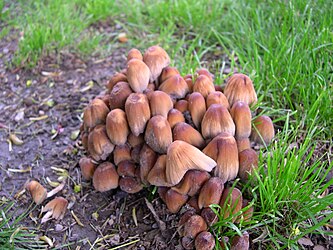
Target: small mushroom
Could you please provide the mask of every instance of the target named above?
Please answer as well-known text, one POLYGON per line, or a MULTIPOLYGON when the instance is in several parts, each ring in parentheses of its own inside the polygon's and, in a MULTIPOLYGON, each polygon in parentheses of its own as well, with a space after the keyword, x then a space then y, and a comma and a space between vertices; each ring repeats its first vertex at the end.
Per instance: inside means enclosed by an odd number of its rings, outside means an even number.
POLYGON ((188 86, 189 92, 189 93, 193 92, 193 88, 194 82, 193 83, 192 75, 190 75, 191 76, 190 78, 189 75, 186 76, 185 75, 184 79, 188 86))
POLYGON ((47 191, 38 181, 32 180, 26 186, 26 188, 29 192, 32 197, 32 198, 37 205, 41 204, 46 198, 47 196, 47 191))
POLYGON ((201 210, 198 205, 198 196, 196 195, 194 196, 193 196, 189 199, 187 203, 190 207, 194 209, 196 213, 200 213, 200 209, 201 210))
POLYGON ((131 193, 130 194, 136 193, 142 190, 143 188, 143 186, 136 178, 127 176, 125 177, 121 177, 119 181, 119 185, 120 189, 127 193, 131 193))
POLYGON ((232 137, 235 133, 235 125, 231 116, 229 112, 226 108, 219 104, 212 104, 207 110, 202 120, 201 127, 202 134, 205 139, 208 139, 213 138, 219 134, 223 132, 231 133, 232 137))
POLYGON ((88 151, 93 159, 97 161, 103 160, 103 161, 107 159, 107 158, 112 152, 114 148, 114 146, 109 139, 106 133, 106 129, 104 125, 98 125, 89 133, 88 140, 88 151))
POLYGON ((133 48, 128 52, 127 57, 127 62, 128 62, 132 59, 137 59, 142 61, 143 59, 143 57, 141 53, 138 49, 134 48, 133 48))
POLYGON ((182 100, 178 100, 175 104, 175 107, 173 107, 183 113, 188 110, 188 101, 183 99, 182 100))
POLYGON ((263 145, 269 145, 275 135, 273 123, 271 119, 267 116, 263 115, 256 118, 253 122, 253 127, 251 135, 251 140, 252 140, 257 143, 259 143, 263 145))
POLYGON ((122 145, 126 143, 130 130, 127 122, 126 115, 124 111, 120 109, 112 109, 107 116, 106 121, 106 131, 109 138, 111 142, 115 145, 122 145))
POLYGON ((140 153, 142 148, 144 144, 140 144, 138 145, 137 145, 131 149, 131 157, 132 161, 133 161, 138 164, 140 163, 140 153))
POLYGON ((204 231, 200 233, 199 233, 195 239, 195 249, 198 250, 213 250, 215 247, 215 239, 213 235, 209 232, 208 231, 204 231))
POLYGON ((49 220, 52 215, 52 218, 57 220, 59 219, 63 219, 64 216, 67 209, 68 203, 68 202, 65 198, 61 197, 56 197, 45 205, 45 207, 43 207, 41 211, 42 213, 47 212, 43 217, 41 223, 44 223, 49 220))
POLYGON ((108 162, 104 162, 98 166, 95 171, 93 177, 93 185, 96 190, 100 192, 104 192, 118 187, 119 175, 118 175, 114 165, 112 163, 108 162))
POLYGON ((132 90, 137 93, 143 93, 143 92, 147 87, 149 82, 150 76, 150 71, 147 65, 142 61, 138 59, 131 59, 127 64, 127 76, 128 82, 132 90))
POLYGON ((231 217, 229 216, 233 216, 232 218, 232 222, 236 222, 237 217, 233 215, 237 214, 242 208, 242 200, 243 200, 241 191, 239 189, 235 188, 227 187, 229 188, 225 188, 222 194, 221 201, 220 200, 221 212, 222 214, 224 219, 231 217))
POLYGON ((251 111, 247 103, 240 101, 236 101, 238 102, 235 102, 231 109, 230 113, 232 117, 236 127, 235 137, 236 139, 241 138, 249 138, 249 137, 251 133, 251 120, 252 118, 251 111))
POLYGON ((109 111, 109 109, 101 99, 96 98, 85 108, 84 112, 83 117, 84 128, 88 129, 89 128, 93 128, 97 125, 105 123, 106 117, 109 111))
POLYGON ((209 79, 212 83, 214 79, 214 75, 209 72, 208 69, 204 68, 201 68, 196 70, 196 74, 200 76, 201 75, 203 75, 209 78, 209 79))
POLYGON ((210 93, 215 91, 214 85, 210 78, 205 75, 199 75, 195 81, 193 87, 193 92, 197 92, 201 93, 204 98, 206 98, 210 93))
POLYGON ((235 102, 238 101, 242 101, 246 103, 250 106, 256 104, 257 100, 257 96, 252 82, 250 78, 247 76, 243 74, 238 73, 233 75, 232 75, 227 82, 225 87, 224 89, 224 93, 228 100, 231 107, 232 107, 235 102))
POLYGON ((169 78, 175 75, 179 75, 181 73, 176 69, 178 68, 168 66, 163 69, 159 78, 160 81, 158 82, 163 82, 169 78))
POLYGON ((147 123, 150 118, 151 114, 148 99, 145 94, 137 93, 132 93, 127 99, 125 105, 125 110, 127 118, 127 119, 131 132, 136 136, 144 132, 147 123))
POLYGON ((155 164, 158 156, 157 153, 146 144, 144 144, 140 152, 140 157, 139 161, 140 167, 140 177, 141 181, 144 185, 148 185, 149 183, 147 180, 148 175, 151 170, 155 164))
POLYGON ((238 174, 242 181, 246 181, 248 180, 248 176, 252 173, 253 169, 257 169, 258 167, 258 157, 257 152, 250 148, 248 149, 246 149, 239 153, 239 170, 238 174))
POLYGON ((119 82, 127 82, 127 76, 122 73, 118 72, 113 75, 109 81, 106 86, 109 92, 111 92, 114 86, 119 82))
POLYGON ((212 226, 213 225, 218 221, 218 217, 216 213, 209 207, 204 207, 206 208, 203 208, 201 212, 201 216, 203 217, 208 226, 212 226))
POLYGON ((169 65, 170 64, 170 60, 169 56, 165 50, 159 46, 155 45, 157 46, 152 46, 148 48, 145 52, 143 56, 143 60, 149 68, 151 73, 150 80, 152 82, 156 81, 161 74, 163 69, 169 65))
POLYGON ((172 142, 172 133, 171 128, 166 118, 160 115, 159 115, 152 117, 148 122, 145 134, 145 140, 148 145, 156 152, 161 153, 159 154, 164 154, 166 153, 168 148, 172 142))
POLYGON ((152 116, 159 115, 164 116, 166 119, 168 115, 168 113, 173 107, 173 102, 169 95, 164 92, 160 91, 153 91, 149 96, 150 109, 151 111, 152 116))
POLYGON ((91 158, 86 157, 82 157, 79 162, 79 164, 83 178, 87 180, 91 180, 93 176, 94 172, 96 168, 96 164, 94 163, 93 162, 91 158))
POLYGON ((181 182, 175 186, 171 188, 181 194, 186 194, 190 196, 192 196, 196 195, 202 186, 210 177, 209 173, 205 171, 195 170, 189 170, 184 176, 181 182))
POLYGON ((204 97, 198 92, 194 92, 189 96, 188 103, 189 103, 188 106, 190 114, 191 114, 192 120, 195 126, 199 129, 201 124, 201 122, 205 114, 206 110, 206 105, 204 97))
POLYGON ((164 199, 169 211, 172 213, 177 213, 186 202, 188 198, 188 196, 187 195, 183 195, 172 189, 169 189, 165 194, 164 199))
POLYGON ((174 99, 180 99, 185 97, 185 96, 189 91, 188 86, 184 79, 179 75, 175 75, 162 82, 158 89, 168 94, 174 99))
POLYGON ((179 140, 184 141, 200 149, 204 147, 205 146, 205 142, 203 138, 199 132, 191 126, 184 122, 178 122, 173 129, 173 140, 179 140))
POLYGON ((209 207, 212 204, 219 204, 224 187, 224 183, 222 179, 218 177, 212 177, 203 185, 201 190, 200 191, 198 199, 198 205, 200 209, 205 207, 209 207))
POLYGON ((136 166, 133 162, 128 160, 123 160, 125 161, 121 161, 117 166, 117 172, 120 177, 127 177, 125 176, 131 177, 135 177, 136 175, 136 166))
POLYGON ((207 230, 207 225, 204 219, 199 215, 193 215, 186 221, 184 225, 184 229, 183 236, 193 238, 191 239, 195 239, 195 238, 199 233, 207 230))
POLYGON ((243 150, 251 148, 251 146, 250 139, 248 138, 237 138, 236 140, 238 151, 238 152, 242 152, 243 150))
POLYGON ((167 151, 166 171, 166 175, 168 183, 175 185, 179 183, 187 171, 193 169, 201 170, 210 172, 216 165, 216 163, 214 160, 207 156, 195 147, 185 142, 177 140, 172 143, 169 147, 167 151))
POLYGON ((233 237, 231 241, 231 245, 230 250, 248 250, 249 248, 249 236, 248 232, 245 231, 241 236, 237 235, 233 237))
POLYGON ((180 122, 185 122, 185 120, 184 116, 179 110, 175 109, 171 109, 168 113, 168 115, 167 119, 169 123, 171 128, 173 129, 176 124, 180 122))
POLYGON ((130 94, 134 93, 127 82, 118 82, 113 88, 109 95, 109 103, 111 111, 113 109, 119 108, 120 109, 124 109, 125 105, 125 103, 130 94))
POLYGON ((143 134, 135 135, 132 133, 130 133, 127 139, 128 140, 128 144, 133 148, 139 145, 143 145, 141 144, 145 143, 143 134))
POLYGON ((147 181, 152 185, 160 187, 163 186, 170 186, 166 179, 166 155, 160 155, 157 159, 154 166, 153 167, 150 171, 147 177, 147 181))
POLYGON ((206 99, 206 105, 208 109, 212 104, 220 104, 224 107, 228 109, 229 108, 229 104, 228 100, 224 94, 222 92, 218 91, 214 91, 209 94, 206 99))
POLYGON ((127 144, 119 145, 115 146, 113 153, 113 161, 116 166, 118 166, 119 163, 126 160, 131 160, 131 151, 130 146, 126 143, 127 144))

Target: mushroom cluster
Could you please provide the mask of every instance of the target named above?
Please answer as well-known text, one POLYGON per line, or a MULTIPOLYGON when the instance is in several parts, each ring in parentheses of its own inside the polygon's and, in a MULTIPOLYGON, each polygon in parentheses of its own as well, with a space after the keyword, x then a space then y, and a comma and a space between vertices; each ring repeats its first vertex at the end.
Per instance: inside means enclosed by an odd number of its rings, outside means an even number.
POLYGON ((87 156, 82 158, 79 163, 84 178, 92 181, 94 188, 101 192, 117 188, 129 193, 135 193, 150 185, 157 186, 159 195, 172 213, 177 213, 187 202, 196 212, 183 218, 182 243, 186 249, 192 249, 195 244, 196 249, 212 249, 215 244, 213 237, 206 229, 216 221, 214 212, 208 207, 212 204, 235 208, 231 211, 225 210, 223 214, 227 217, 232 213, 236 213, 248 203, 243 201, 241 192, 235 188, 231 190, 227 187, 227 183, 239 176, 241 180, 246 181, 253 168, 257 168, 258 160, 257 153, 251 147, 251 143, 269 144, 274 136, 274 126, 269 116, 259 116, 253 121, 251 108, 257 101, 257 96, 250 78, 243 74, 235 74, 230 77, 223 90, 220 85, 214 85, 214 77, 207 69, 201 68, 193 74, 182 76, 176 68, 169 66, 170 58, 164 49, 158 46, 152 46, 142 54, 138 49, 131 49, 127 54, 127 68, 113 75, 107 86, 107 90, 91 101, 84 111, 81 132, 82 143, 87 152, 87 156))

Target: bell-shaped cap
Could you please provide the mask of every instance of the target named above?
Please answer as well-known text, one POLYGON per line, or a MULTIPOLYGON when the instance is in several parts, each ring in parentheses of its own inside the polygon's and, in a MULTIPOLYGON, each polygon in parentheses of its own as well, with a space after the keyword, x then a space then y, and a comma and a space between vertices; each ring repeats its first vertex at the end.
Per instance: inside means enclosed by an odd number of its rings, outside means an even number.
POLYGON ((253 128, 251 134, 251 140, 257 143, 259 143, 265 145, 269 145, 273 138, 274 138, 275 134, 273 123, 271 119, 267 116, 263 115, 256 118, 253 122, 253 128))
POLYGON ((192 120, 196 128, 199 129, 201 125, 201 123, 206 111, 206 107, 205 98, 198 92, 193 92, 193 93, 189 95, 188 102, 188 108, 191 115, 192 120))
POLYGON ((205 142, 202 136, 198 131, 188 124, 184 122, 178 122, 173 129, 173 140, 179 140, 184 141, 200 149, 201 149, 205 146, 205 142))
POLYGON ((162 91, 154 91, 149 94, 149 98, 150 108, 152 116, 159 115, 161 115, 167 118, 168 113, 173 107, 173 102, 170 96, 166 93, 162 91))
POLYGON ((108 162, 104 162, 97 167, 94 173, 93 180, 93 185, 96 190, 100 192, 104 192, 118 187, 119 177, 115 167, 112 163, 108 162))
POLYGON ((127 121, 126 115, 124 111, 120 109, 112 109, 107 116, 106 121, 106 131, 109 138, 111 142, 115 145, 122 145, 126 143, 127 139, 128 136, 130 132, 129 127, 127 121))
POLYGON ((88 140, 88 151, 92 158, 97 161, 103 160, 103 161, 107 159, 107 158, 112 152, 114 148, 114 146, 109 139, 106 133, 106 129, 104 125, 98 125, 89 133, 88 140))
POLYGON ((147 65, 142 61, 138 59, 131 59, 127 64, 127 79, 130 86, 133 91, 137 93, 143 93, 143 91, 147 88, 149 81, 150 75, 150 71, 147 65))
POLYGON ((230 113, 232 117, 236 127, 235 138, 249 138, 251 134, 251 122, 252 118, 251 111, 247 103, 240 101, 236 101, 238 102, 235 102, 230 111, 230 113))
POLYGON ((151 73, 150 80, 152 82, 156 81, 161 74, 163 69, 169 65, 170 64, 170 60, 169 56, 165 50, 159 46, 155 45, 148 48, 145 52, 143 56, 143 60, 149 68, 151 73))
POLYGON ((174 99, 179 99, 184 98, 189 91, 188 86, 184 79, 179 75, 175 75, 167 79, 163 82, 161 84, 158 89, 168 94, 174 99))
POLYGON ((109 108, 107 106, 101 99, 95 98, 92 102, 88 104, 84 111, 83 118, 84 128, 86 129, 93 128, 97 125, 101 124, 105 124, 106 117, 109 112, 109 108))

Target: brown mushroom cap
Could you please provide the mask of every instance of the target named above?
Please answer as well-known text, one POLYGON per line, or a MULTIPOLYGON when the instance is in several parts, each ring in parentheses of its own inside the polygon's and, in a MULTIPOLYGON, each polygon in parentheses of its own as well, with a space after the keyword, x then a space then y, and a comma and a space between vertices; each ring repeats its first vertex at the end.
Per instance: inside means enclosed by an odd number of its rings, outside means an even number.
POLYGON ((169 123, 171 128, 175 128, 173 127, 179 122, 185 122, 185 120, 184 116, 179 110, 175 109, 171 109, 168 113, 168 115, 167 119, 169 123))
POLYGON ((41 204, 46 198, 47 196, 47 191, 38 181, 32 180, 26 186, 26 188, 29 192, 32 197, 32 198, 37 205, 41 204))
POLYGON ((178 68, 168 66, 164 68, 161 73, 160 78, 160 82, 163 82, 169 78, 175 75, 179 75, 181 73, 176 69, 178 68))
POLYGON ((208 226, 212 226, 213 225, 218 221, 218 217, 216 213, 209 207, 204 207, 206 208, 203 208, 201 212, 201 216, 203 217, 208 226))
POLYGON ((131 151, 130 146, 126 143, 127 144, 119 145, 115 146, 113 153, 113 161, 116 166, 118 166, 119 163, 126 160, 131 160, 131 151))
POLYGON ((273 123, 271 119, 267 116, 263 115, 258 117, 253 121, 253 127, 251 135, 251 140, 264 145, 269 145, 273 138, 274 138, 275 134, 273 123))
POLYGON ((109 92, 111 92, 114 86, 119 82, 127 82, 127 76, 122 73, 118 72, 113 75, 109 81, 106 86, 109 92))
POLYGON ((127 62, 128 62, 132 59, 137 59, 142 61, 143 59, 143 57, 141 53, 138 49, 134 48, 132 48, 128 53, 127 58, 127 62))
POLYGON ((159 115, 163 115, 166 119, 168 115, 168 113, 173 107, 173 102, 170 96, 164 92, 162 91, 154 91, 149 94, 149 100, 151 112, 152 116, 159 115))
POLYGON ((147 65, 142 61, 138 59, 131 59, 127 64, 127 76, 128 82, 132 90, 137 93, 143 93, 143 91, 147 88, 149 81, 150 75, 150 71, 147 65))
POLYGON ((232 238, 231 242, 231 246, 230 250, 237 250, 241 249, 244 250, 248 250, 250 246, 249 241, 249 234, 246 232, 244 232, 242 236, 237 235, 232 238))
POLYGON ((201 232, 207 230, 207 225, 203 218, 199 215, 193 215, 185 222, 184 227, 184 232, 183 236, 189 237, 193 239, 201 232))
POLYGON ((153 167, 150 171, 147 177, 147 181, 152 185, 160 187, 163 186, 169 186, 171 185, 167 183, 165 171, 166 169, 166 155, 160 155, 157 159, 154 166, 153 167))
POLYGON ((82 157, 79 162, 79 164, 81 171, 82 175, 84 178, 84 179, 88 180, 92 179, 92 177, 96 168, 96 164, 94 164, 91 158, 86 157, 82 157))
POLYGON ((216 165, 216 163, 214 160, 207 156, 195 147, 183 141, 176 140, 169 147, 167 151, 166 174, 167 180, 169 184, 175 185, 179 183, 187 171, 192 169, 196 169, 210 172, 216 165))
POLYGON ((144 185, 148 185, 149 183, 147 180, 148 175, 151 170, 155 164, 157 160, 158 156, 157 153, 146 144, 144 144, 140 152, 140 157, 139 161, 140 167, 140 177, 141 181, 144 185))
POLYGON ((231 133, 232 137, 235 133, 235 125, 229 112, 226 108, 219 104, 212 104, 207 110, 202 120, 201 127, 201 129, 203 137, 207 139, 212 138, 223 132, 231 133))
POLYGON ((165 193, 164 199, 169 211, 172 213, 177 213, 186 202, 188 198, 188 196, 187 195, 183 195, 174 190, 170 189, 165 193))
POLYGON ((104 192, 118 187, 119 175, 118 175, 115 167, 112 163, 108 162, 103 162, 103 163, 99 165, 96 169, 94 173, 93 180, 93 185, 96 190, 100 192, 104 192))
POLYGON ((152 46, 148 48, 145 52, 143 56, 143 60, 149 68, 151 73, 150 80, 152 82, 153 82, 158 79, 158 78, 161 74, 162 70, 170 64, 170 60, 169 56, 165 50, 159 46, 155 45, 157 46, 152 46))
POLYGON ((159 154, 164 154, 166 153, 169 146, 172 142, 172 133, 171 128, 166 118, 160 115, 159 115, 152 117, 148 122, 145 134, 145 140, 148 145, 156 152, 161 153, 159 154))
POLYGON ((257 96, 252 82, 250 78, 247 76, 243 74, 238 73, 231 76, 227 82, 226 87, 225 85, 224 93, 228 100, 231 107, 232 107, 235 102, 238 101, 242 101, 246 103, 250 106, 256 104, 257 100, 257 96))
POLYGON ((199 233, 195 239, 195 249, 198 250, 213 250, 215 247, 215 239, 213 235, 209 232, 208 231, 204 231, 200 233, 199 233))
POLYGON ((237 138, 236 140, 238 151, 238 152, 242 152, 243 150, 251 148, 251 143, 249 138, 237 138))
POLYGON ((224 94, 222 92, 218 91, 214 91, 209 94, 206 99, 206 105, 208 109, 212 104, 221 104, 223 106, 228 109, 229 108, 229 104, 228 100, 224 94))
POLYGON ((112 109, 107 116, 106 121, 106 131, 109 138, 111 142, 115 145, 122 145, 126 143, 127 139, 128 136, 130 132, 126 117, 126 115, 124 111, 120 109, 112 109))
POLYGON ((200 191, 198 199, 198 205, 200 209, 204 207, 208 207, 212 204, 219 204, 223 190, 224 190, 224 183, 222 179, 218 177, 212 177, 205 183, 200 191))
POLYGON ((132 93, 127 99, 125 105, 125 110, 127 118, 127 119, 131 132, 136 136, 144 132, 147 123, 150 118, 151 114, 148 99, 145 94, 137 93, 132 93))
POLYGON ((199 75, 195 81, 193 87, 193 92, 197 92, 201 93, 204 98, 206 98, 210 93, 215 91, 214 85, 210 78, 205 75, 199 75))
POLYGON ((194 92, 189 96, 188 103, 189 103, 188 106, 194 125, 199 129, 203 118, 206 111, 206 105, 204 97, 198 92, 194 92))
POLYGON ((196 195, 202 186, 210 177, 209 173, 205 171, 195 170, 189 170, 184 176, 181 182, 175 186, 172 187, 172 189, 180 193, 181 194, 186 194, 190 196, 192 196, 196 195))
POLYGON ((89 133, 88 140, 88 151, 93 159, 97 161, 104 160, 111 154, 114 148, 114 146, 110 141, 106 133, 106 129, 104 125, 98 125, 89 133))
POLYGON ((184 79, 179 75, 175 75, 162 82, 158 89, 170 95, 173 99, 177 99, 184 98, 185 96, 189 91, 188 86, 184 79))
POLYGON ((105 123, 106 117, 109 111, 109 109, 101 99, 96 98, 85 108, 83 116, 84 128, 86 129, 90 128, 94 128, 96 125, 103 124, 105 123))
POLYGON ((121 161, 117 166, 117 172, 120 177, 127 177, 125 176, 131 177, 135 177, 136 175, 136 166, 132 161, 128 160, 123 160, 125 161, 121 161))
POLYGON ((183 113, 184 112, 188 110, 188 101, 183 99, 182 100, 178 100, 175 104, 174 108, 178 110, 183 113))
POLYGON ((248 149, 246 149, 239 153, 239 172, 238 174, 241 179, 241 180, 246 181, 248 180, 248 176, 252 173, 253 169, 257 169, 258 167, 258 157, 257 152, 250 148, 248 149))
POLYGON ((204 75, 209 78, 212 83, 214 79, 214 75, 208 71, 209 70, 205 68, 201 68, 196 70, 196 74, 200 76, 200 75, 204 75))
POLYGON ((125 177, 121 177, 119 181, 119 186, 122 191, 123 189, 123 191, 131 194, 136 193, 142 190, 143 188, 143 186, 136 178, 127 176, 125 177))
POLYGON ((236 101, 238 102, 235 102, 231 109, 230 113, 232 117, 236 127, 235 138, 247 138, 250 136, 251 132, 251 120, 252 118, 251 111, 247 103, 240 101, 236 101))
POLYGON ((129 84, 126 82, 117 82, 110 93, 109 98, 110 96, 109 102, 111 110, 112 109, 121 108, 119 109, 124 109, 125 105, 125 103, 130 94, 133 93, 132 89, 131 89, 129 84))
POLYGON ((133 148, 138 145, 141 145, 146 142, 144 140, 144 136, 143 134, 137 135, 132 134, 134 133, 130 133, 127 139, 128 139, 128 144, 133 148))
POLYGON ((203 138, 199 132, 191 126, 188 124, 184 122, 178 122, 173 129, 173 140, 179 140, 184 141, 200 149, 204 147, 205 146, 205 142, 203 138))
MULTIPOLYGON (((225 219, 229 217, 238 213, 242 208, 242 200, 243 200, 241 191, 239 189, 235 188, 227 187, 229 188, 225 188, 222 194, 221 201, 220 200, 221 211, 225 219)), ((233 222, 235 222, 237 218, 235 215, 232 219, 233 222)))

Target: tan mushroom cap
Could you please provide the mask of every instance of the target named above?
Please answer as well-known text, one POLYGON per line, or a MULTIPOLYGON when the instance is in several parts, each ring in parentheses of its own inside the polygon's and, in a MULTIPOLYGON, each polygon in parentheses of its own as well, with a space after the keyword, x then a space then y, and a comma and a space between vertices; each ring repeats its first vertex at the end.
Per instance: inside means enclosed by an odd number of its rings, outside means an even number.
POLYGON ((190 196, 192 196, 196 195, 206 181, 210 178, 210 174, 209 173, 205 171, 195 170, 189 170, 184 176, 181 182, 175 186, 171 188, 181 194, 186 194, 190 196))
POLYGON ((119 185, 120 189, 127 193, 131 193, 130 194, 136 193, 142 190, 143 188, 143 186, 136 178, 127 176, 125 177, 121 177, 119 181, 119 185))
POLYGON ((83 178, 87 180, 88 180, 92 179, 94 172, 96 168, 96 164, 93 162, 91 158, 86 157, 82 157, 79 162, 79 164, 83 178))
POLYGON ((48 215, 45 215, 42 220, 42 224, 50 218, 48 217, 52 215, 52 218, 57 220, 58 219, 62 219, 64 216, 67 209, 68 203, 68 202, 65 198, 61 197, 56 197, 45 205, 45 207, 43 207, 41 212, 44 213, 44 212, 48 212, 48 215))
POLYGON ((47 196, 47 191, 38 181, 32 180, 26 186, 26 188, 29 192, 32 197, 32 198, 37 205, 41 204, 46 198, 47 196))
POLYGON ((88 140, 88 151, 93 159, 97 161, 103 160, 103 161, 107 159, 107 158, 112 152, 114 148, 114 146, 109 139, 106 133, 106 129, 104 125, 98 125, 89 133, 88 140))
POLYGON ((209 94, 206 99, 206 105, 208 109, 212 104, 221 104, 223 106, 228 109, 229 108, 229 104, 228 100, 224 94, 222 92, 218 91, 214 91, 209 94))
POLYGON ((239 153, 239 172, 238 174, 241 179, 241 180, 245 181, 248 180, 248 176, 253 172, 253 169, 257 169, 258 167, 258 157, 257 152, 250 148, 248 149, 246 149, 239 153))
POLYGON ((167 206, 169 211, 172 213, 177 213, 186 202, 189 196, 181 194, 176 191, 172 189, 169 189, 165 194, 164 196, 165 202, 167 206))
POLYGON ((103 163, 99 165, 96 169, 94 173, 93 180, 93 185, 96 190, 100 192, 104 192, 118 187, 119 177, 115 167, 112 163, 108 162, 103 162, 103 163))
POLYGON ((142 61, 138 59, 131 59, 127 64, 127 79, 130 86, 133 91, 137 93, 143 93, 143 91, 147 88, 149 81, 150 75, 150 71, 147 65, 142 61))
POLYGON ((127 57, 127 62, 128 62, 132 59, 137 59, 142 61, 143 59, 143 57, 141 53, 138 49, 134 48, 133 48, 128 52, 127 57))
POLYGON ((168 112, 168 116, 167 119, 169 123, 171 128, 174 128, 175 125, 180 122, 185 122, 185 118, 183 114, 178 110, 176 109, 172 109, 168 112))
MULTIPOLYGON (((242 208, 242 202, 243 200, 241 191, 237 188, 227 187, 229 188, 225 188, 222 194, 220 205, 222 209, 221 211, 223 212, 223 216, 225 219, 231 216, 232 215, 237 214, 242 208)), ((235 222, 237 218, 236 216, 233 216, 232 221, 235 222)))
POLYGON ((97 125, 105 123, 106 117, 109 111, 109 109, 107 106, 101 99, 96 98, 85 108, 83 116, 84 129, 93 128, 97 125))
POLYGON ((130 94, 134 93, 127 82, 119 82, 117 83, 116 83, 109 95, 109 104, 111 109, 115 109, 117 108, 124 109, 125 105, 125 103, 130 94))
POLYGON ((188 110, 188 101, 183 99, 179 100, 175 103, 174 108, 178 110, 183 113, 184 112, 188 110))
POLYGON ((168 148, 172 142, 172 133, 171 128, 166 118, 160 115, 159 115, 152 117, 148 122, 145 134, 145 140, 148 145, 156 152, 161 153, 159 154, 164 154, 166 153, 168 148))
POLYGON ((131 149, 128 143, 121 145, 119 145, 115 146, 113 153, 113 161, 116 166, 118 166, 119 163, 126 160, 131 160, 131 153, 130 155, 131 149))
POLYGON ((193 238, 191 239, 195 239, 195 238, 200 232, 208 230, 207 229, 207 225, 204 219, 199 215, 192 215, 184 224, 184 229, 183 236, 193 238))
POLYGON ((136 167, 135 163, 129 160, 123 160, 125 161, 121 161, 117 166, 117 172, 120 177, 127 177, 125 176, 131 177, 135 177, 136 175, 136 167))
POLYGON ((232 107, 235 102, 238 101, 242 101, 246 103, 250 106, 256 104, 257 100, 257 96, 252 82, 250 78, 247 76, 243 74, 238 73, 233 75, 232 75, 227 82, 226 87, 225 85, 224 93, 228 100, 231 107, 232 107))
POLYGON ((106 131, 109 138, 111 142, 115 145, 122 145, 126 143, 128 135, 129 135, 130 131, 127 121, 126 115, 124 111, 120 109, 112 109, 107 116, 106 121, 106 131))
POLYGON ((200 75, 204 75, 209 78, 212 83, 214 79, 214 75, 211 73, 210 73, 208 69, 204 68, 201 68, 196 70, 196 74, 200 76, 200 75))
POLYGON ((127 76, 122 73, 118 72, 114 74, 109 81, 106 86, 109 92, 111 92, 114 86, 119 82, 127 82, 127 76))
POLYGON ((263 115, 258 117, 253 121, 253 128, 251 134, 251 140, 264 145, 269 145, 273 138, 274 138, 275 134, 274 128, 272 120, 267 116, 263 115))
POLYGON ((224 190, 224 183, 222 179, 218 177, 212 177, 205 183, 200 191, 198 199, 198 205, 200 209, 204 207, 208 207, 212 204, 219 204, 223 190, 224 190))
POLYGON ((215 224, 218 220, 219 219, 216 213, 209 207, 204 207, 201 211, 200 215, 203 217, 208 226, 211 226, 215 224))
POLYGON ((160 155, 157 159, 153 167, 150 171, 147 177, 147 181, 152 185, 160 187, 165 187, 170 186, 166 179, 166 162, 167 158, 166 155, 160 155))
POLYGON ((140 167, 140 176, 141 182, 145 185, 149 185, 149 183, 147 180, 148 175, 151 170, 155 164, 157 160, 158 156, 156 152, 146 144, 144 144, 140 152, 140 157, 139 161, 140 167))
POLYGON ((179 140, 184 141, 200 149, 204 147, 205 146, 205 142, 202 136, 198 131, 188 124, 184 122, 178 122, 173 129, 173 140, 179 140))
POLYGON ((206 111, 206 107, 205 98, 198 92, 194 92, 189 96, 188 101, 188 106, 191 116, 193 122, 197 129, 198 128, 199 129, 201 125, 201 123, 206 111))
POLYGON ((207 156, 195 147, 183 141, 176 140, 169 147, 167 151, 166 174, 167 180, 169 184, 175 185, 179 183, 184 176, 187 171, 193 169, 201 170, 209 172, 216 166, 216 162, 214 160, 207 156))
POLYGON ((159 46, 155 45, 148 48, 145 52, 143 56, 143 60, 149 68, 151 73, 150 80, 152 82, 156 81, 161 74, 162 70, 170 64, 170 60, 169 56, 165 50, 159 46))
POLYGON ((251 148, 251 143, 249 138, 237 138, 236 140, 238 151, 238 152, 242 152, 243 150, 251 148))
POLYGON ((127 99, 125 105, 125 110, 127 118, 127 119, 131 132, 136 136, 144 132, 147 123, 150 118, 151 114, 148 99, 145 94, 137 93, 132 93, 127 99))
POLYGON ((193 87, 193 92, 198 92, 202 94, 205 99, 210 93, 211 93, 215 91, 215 88, 213 82, 205 75, 199 75, 195 81, 193 87))
POLYGON ((170 95, 173 99, 177 99, 184 98, 189 91, 188 85, 187 84, 183 78, 179 75, 175 75, 167 79, 163 82, 161 84, 158 89, 170 95))
POLYGON ((230 113, 232 117, 236 127, 235 138, 249 138, 251 134, 251 122, 252 118, 251 111, 247 103, 240 101, 236 101, 238 102, 235 102, 230 111, 230 113))
POLYGON ((215 238, 211 233, 207 231, 202 231, 204 232, 199 233, 195 239, 195 249, 198 250, 213 250, 215 247, 215 238))
POLYGON ((170 96, 166 93, 162 91, 160 91, 156 90, 158 91, 154 91, 149 94, 149 100, 151 112, 152 116, 159 115, 163 115, 166 119, 168 115, 168 113, 173 107, 173 102, 170 96))
POLYGON ((169 78, 175 75, 179 75, 180 73, 177 68, 168 66, 164 68, 161 73, 160 78, 160 82, 163 82, 169 78))
POLYGON ((249 237, 249 236, 248 232, 244 232, 242 236, 237 235, 233 237, 231 241, 231 245, 230 250, 237 250, 242 249, 246 250, 250 248, 249 237))

